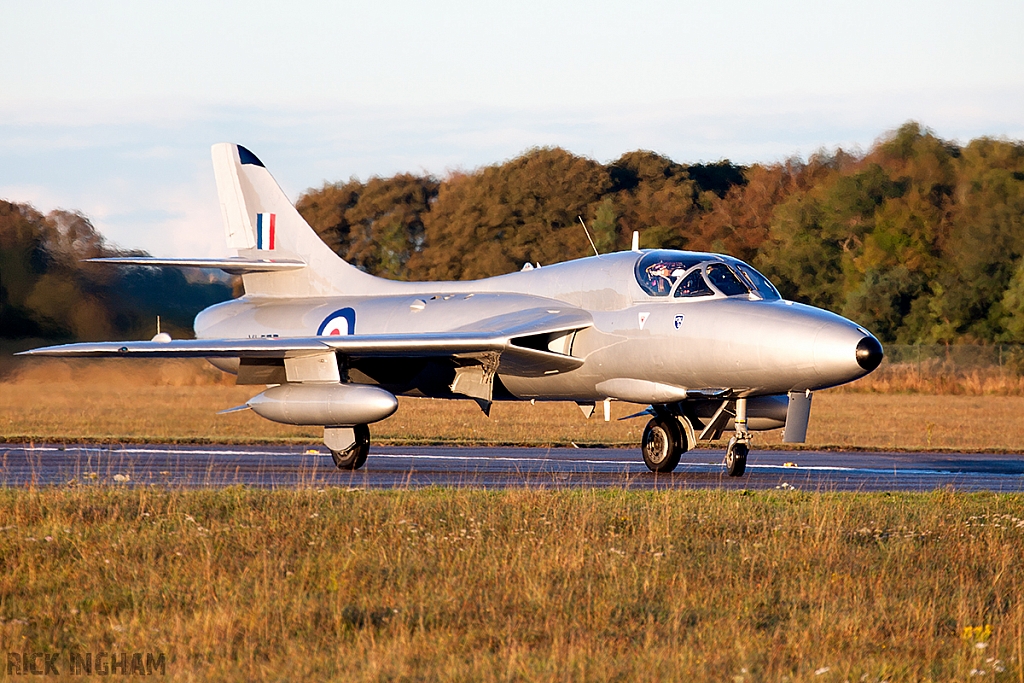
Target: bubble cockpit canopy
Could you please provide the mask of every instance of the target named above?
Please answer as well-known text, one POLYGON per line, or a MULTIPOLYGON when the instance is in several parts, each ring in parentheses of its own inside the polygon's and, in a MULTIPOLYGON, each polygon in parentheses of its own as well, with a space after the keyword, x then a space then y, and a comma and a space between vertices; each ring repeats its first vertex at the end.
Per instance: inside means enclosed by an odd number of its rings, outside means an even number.
POLYGON ((756 299, 771 300, 782 298, 769 280, 748 264, 730 257, 713 254, 667 250, 654 250, 644 253, 635 265, 635 274, 638 283, 647 294, 657 297, 694 297, 713 296, 717 293, 727 296, 743 296, 756 299))

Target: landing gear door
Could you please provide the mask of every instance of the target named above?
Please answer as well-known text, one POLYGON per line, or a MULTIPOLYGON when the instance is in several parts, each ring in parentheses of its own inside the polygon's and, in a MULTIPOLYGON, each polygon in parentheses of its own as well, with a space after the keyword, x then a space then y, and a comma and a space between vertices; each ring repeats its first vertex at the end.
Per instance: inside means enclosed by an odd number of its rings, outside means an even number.
POLYGON ((812 397, 811 391, 801 391, 799 392, 789 392, 789 401, 783 438, 783 443, 805 443, 812 397))

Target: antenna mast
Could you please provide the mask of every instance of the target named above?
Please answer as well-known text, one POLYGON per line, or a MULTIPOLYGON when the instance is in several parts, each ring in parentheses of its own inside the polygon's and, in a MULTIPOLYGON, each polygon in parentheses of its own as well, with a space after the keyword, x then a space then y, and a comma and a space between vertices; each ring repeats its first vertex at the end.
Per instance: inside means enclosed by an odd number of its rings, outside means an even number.
POLYGON ((579 220, 592 247, 595 253, 595 254, 599 259, 600 255, 583 220, 581 216, 578 216, 578 220, 579 220))

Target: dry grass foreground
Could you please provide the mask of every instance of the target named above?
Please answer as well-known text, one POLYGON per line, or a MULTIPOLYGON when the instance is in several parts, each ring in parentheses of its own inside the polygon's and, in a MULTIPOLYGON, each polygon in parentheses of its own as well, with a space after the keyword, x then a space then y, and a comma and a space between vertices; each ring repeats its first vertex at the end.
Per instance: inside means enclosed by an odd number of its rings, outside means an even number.
POLYGON ((64 675, 70 652, 165 653, 167 675, 176 680, 564 680, 613 681, 715 680, 870 681, 965 680, 984 671, 984 680, 1019 680, 1024 644, 1024 496, 989 494, 861 494, 695 491, 629 492, 620 490, 498 491, 431 489, 412 491, 311 490, 159 490, 92 487, 0 490, 0 651, 58 653, 64 675))
MULTIPOLYGON (((321 430, 274 424, 249 413, 217 415, 218 410, 241 404, 260 390, 256 387, 235 387, 232 378, 202 362, 176 361, 122 363, 117 361, 57 362, 21 362, 0 381, 0 440, 207 442, 319 442, 321 430)), ((1024 396, 985 394, 985 387, 1011 395, 1017 379, 977 376, 927 378, 894 367, 890 372, 873 375, 844 390, 819 392, 814 399, 807 447, 1020 452, 1024 443, 1024 396), (875 391, 909 391, 945 387, 956 394, 879 393, 875 391)), ((472 402, 403 399, 396 415, 372 427, 375 443, 514 444, 524 445, 571 444, 637 445, 645 419, 605 422, 597 415, 586 421, 574 404, 498 403, 487 419, 472 402)), ((781 431, 758 434, 755 446, 780 445, 781 431)), ((640 409, 632 404, 613 403, 613 417, 622 417, 640 409)))

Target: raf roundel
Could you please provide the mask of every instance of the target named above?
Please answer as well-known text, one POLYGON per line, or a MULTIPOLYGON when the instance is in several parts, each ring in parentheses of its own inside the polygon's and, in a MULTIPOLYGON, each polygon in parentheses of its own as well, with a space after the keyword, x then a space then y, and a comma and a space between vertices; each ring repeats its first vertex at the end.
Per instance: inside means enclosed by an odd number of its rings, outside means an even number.
POLYGON ((355 311, 351 308, 343 308, 332 313, 326 317, 319 327, 317 332, 317 336, 342 336, 354 334, 355 330, 355 311))

